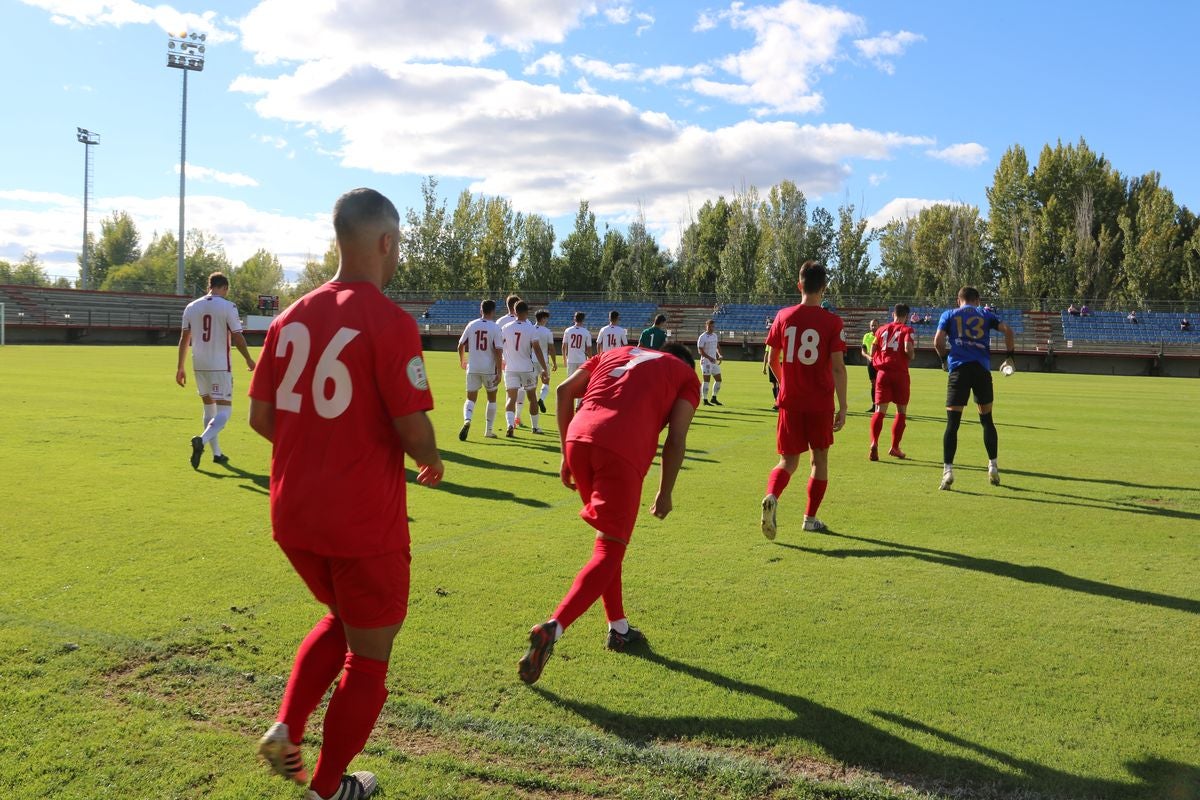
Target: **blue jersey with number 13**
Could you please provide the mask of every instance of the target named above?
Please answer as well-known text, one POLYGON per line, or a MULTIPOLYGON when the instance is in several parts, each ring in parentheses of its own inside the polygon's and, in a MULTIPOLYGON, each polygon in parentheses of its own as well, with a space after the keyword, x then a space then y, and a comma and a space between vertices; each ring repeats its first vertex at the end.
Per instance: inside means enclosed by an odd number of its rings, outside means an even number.
POLYGON ((977 307, 968 305, 955 309, 945 311, 940 318, 937 329, 946 333, 950 346, 948 357, 948 366, 951 371, 965 363, 977 362, 990 370, 990 331, 997 328, 1002 322, 993 312, 977 307))

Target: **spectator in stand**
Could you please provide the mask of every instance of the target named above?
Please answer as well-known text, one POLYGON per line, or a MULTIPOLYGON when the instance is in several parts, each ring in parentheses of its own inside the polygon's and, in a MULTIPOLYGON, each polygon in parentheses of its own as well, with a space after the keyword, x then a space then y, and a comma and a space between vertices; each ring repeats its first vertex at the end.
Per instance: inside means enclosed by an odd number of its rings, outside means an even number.
POLYGON ((1080 317, 1087 317, 1091 315, 1091 311, 1089 307, 1085 304, 1083 304, 1080 309, 1080 317))
POLYGON ((1067 310, 1067 314, 1074 316, 1079 316, 1080 312, 1072 302, 1067 310))
POLYGON ((932 322, 932 319, 930 314, 927 313, 923 315, 922 320, 921 320, 923 324, 928 324, 932 322))
POLYGON ((921 315, 915 311, 910 314, 909 321, 911 325, 915 325, 920 324, 921 320, 921 315))
POLYGON ((1179 324, 1179 328, 1181 332, 1186 332, 1190 330, 1191 324, 1189 320, 1186 316, 1181 319, 1179 324))
POLYGON ((1131 310, 1127 316, 1127 322, 1131 324, 1138 324, 1139 320, 1136 314, 1136 310, 1131 310))

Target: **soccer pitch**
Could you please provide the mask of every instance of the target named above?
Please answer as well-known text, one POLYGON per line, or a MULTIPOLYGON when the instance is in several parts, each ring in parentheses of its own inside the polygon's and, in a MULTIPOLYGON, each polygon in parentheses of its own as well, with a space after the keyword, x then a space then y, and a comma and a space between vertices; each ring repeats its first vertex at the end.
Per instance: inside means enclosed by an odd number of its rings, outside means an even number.
MULTIPOLYGON (((668 520, 640 516, 623 571, 628 617, 650 637, 650 649, 621 655, 603 649, 603 613, 594 608, 568 631, 533 688, 515 676, 529 626, 546 618, 590 554, 592 530, 577 518, 578 498, 558 483, 558 442, 552 413, 542 418, 550 436, 483 440, 482 403, 468 441, 458 442, 464 381, 452 352, 427 356, 446 481, 435 490, 409 484, 414 569, 409 615, 393 654, 387 704, 366 750, 351 766, 377 772, 383 798, 895 798, 1200 798, 1200 478, 1200 381, 1031 374, 996 379, 1002 486, 988 486, 982 438, 973 407, 963 415, 954 490, 939 493, 945 375, 915 370, 904 460, 867 461, 866 371, 850 367, 851 416, 830 454, 830 486, 819 514, 834 533, 802 533, 804 482, 800 472, 779 503, 779 536, 772 544, 759 533, 759 503, 775 454, 769 387, 758 363, 725 362, 724 408, 699 408, 668 520)), ((267 501, 268 445, 246 427, 248 373, 235 371, 235 415, 221 439, 231 464, 186 463, 202 414, 193 389, 174 386, 174 347, 7 347, 0 349, 0 682, 0 788, 8 797, 291 798, 301 794, 255 760, 254 743, 272 719, 297 644, 321 613, 270 537, 267 501)), ((320 735, 319 710, 304 750, 311 768, 320 735)), ((646 505, 657 487, 657 464, 645 482, 646 505)))

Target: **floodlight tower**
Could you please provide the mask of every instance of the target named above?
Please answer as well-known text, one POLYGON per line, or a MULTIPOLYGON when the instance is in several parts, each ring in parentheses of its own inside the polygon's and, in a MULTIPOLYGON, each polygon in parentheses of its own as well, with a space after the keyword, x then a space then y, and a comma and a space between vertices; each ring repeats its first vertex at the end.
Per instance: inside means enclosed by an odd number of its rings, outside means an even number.
POLYGON ((93 175, 90 158, 90 147, 100 143, 100 135, 83 128, 77 127, 77 141, 85 145, 85 163, 83 240, 82 247, 80 288, 86 289, 90 288, 90 278, 88 266, 88 216, 89 198, 91 194, 93 175))
POLYGON ((187 88, 188 71, 202 71, 204 66, 206 33, 189 33, 184 32, 177 37, 169 35, 167 58, 167 66, 181 70, 183 78, 182 85, 181 140, 179 206, 179 233, 177 247, 177 277, 176 292, 180 295, 184 294, 185 180, 186 156, 187 88))

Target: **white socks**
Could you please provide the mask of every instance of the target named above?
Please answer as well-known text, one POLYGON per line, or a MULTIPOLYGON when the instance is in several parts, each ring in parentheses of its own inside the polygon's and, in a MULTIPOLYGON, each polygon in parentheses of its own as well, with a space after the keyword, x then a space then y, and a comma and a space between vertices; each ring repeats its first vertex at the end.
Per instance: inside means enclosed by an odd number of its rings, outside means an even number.
POLYGON ((706 401, 709 397, 710 389, 710 383, 706 382, 702 384, 702 398, 706 401))
POLYGON ((486 408, 486 431, 490 433, 493 429, 495 419, 497 411, 497 404, 494 402, 488 402, 486 408))
POLYGON ((472 421, 474 406, 475 408, 475 402, 468 399, 464 404, 463 411, 464 421, 468 423, 472 421))
POLYGON ((630 626, 626 617, 621 619, 609 622, 608 625, 609 629, 614 631, 621 635, 625 635, 629 633, 630 626))
POLYGON ((712 396, 715 400, 721 386, 721 381, 715 381, 713 385, 712 392, 712 396))
POLYGON ((217 405, 214 417, 206 428, 201 438, 205 444, 211 444, 214 455, 221 455, 217 439, 218 435, 225 426, 232 415, 232 405, 217 405))
POLYGON ((515 426, 516 412, 510 411, 506 411, 506 418, 508 427, 511 428, 515 426))
POLYGON ((539 414, 531 414, 531 419, 532 429, 537 430, 539 429, 539 414))

